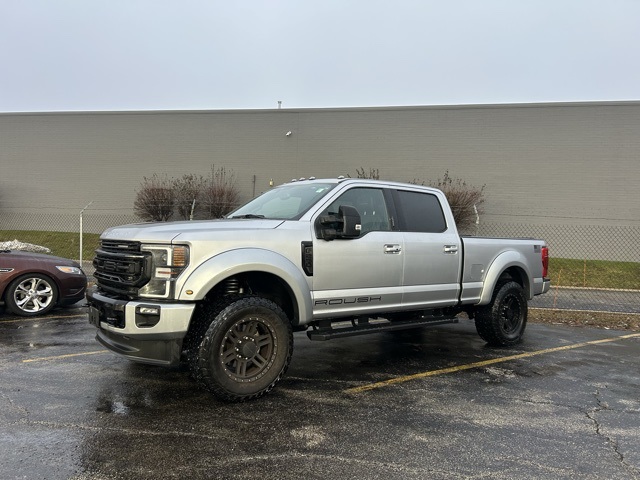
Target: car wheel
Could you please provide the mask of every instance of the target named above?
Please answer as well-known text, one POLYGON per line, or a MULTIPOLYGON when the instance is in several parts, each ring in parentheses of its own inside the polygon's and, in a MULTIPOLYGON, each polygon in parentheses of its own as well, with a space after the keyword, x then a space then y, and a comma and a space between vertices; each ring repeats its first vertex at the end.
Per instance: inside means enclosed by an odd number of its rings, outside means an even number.
POLYGON ((14 280, 9 286, 5 294, 5 302, 8 310, 16 315, 25 316, 33 316, 47 313, 55 306, 58 298, 58 290, 54 281, 45 275, 32 273, 23 275, 14 280))
POLYGON ((215 313, 215 318, 199 319, 210 324, 192 355, 191 367, 195 378, 204 387, 222 400, 236 402, 257 398, 269 392, 283 376, 289 365, 292 356, 293 342, 292 326, 283 310, 273 302, 264 298, 251 296, 232 299, 221 311, 215 313))
POLYGON ((523 289, 518 283, 511 281, 497 286, 490 304, 480 308, 477 312, 475 318, 476 329, 481 338, 492 346, 512 346, 521 341, 526 326, 528 306, 523 289))

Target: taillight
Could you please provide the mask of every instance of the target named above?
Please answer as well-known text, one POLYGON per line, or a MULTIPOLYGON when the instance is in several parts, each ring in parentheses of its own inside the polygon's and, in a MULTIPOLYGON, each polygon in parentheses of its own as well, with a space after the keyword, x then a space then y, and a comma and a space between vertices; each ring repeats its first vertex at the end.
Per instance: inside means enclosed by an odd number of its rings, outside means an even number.
POLYGON ((549 250, 547 246, 541 248, 541 254, 543 270, 542 274, 543 278, 547 278, 548 276, 549 253, 549 250))

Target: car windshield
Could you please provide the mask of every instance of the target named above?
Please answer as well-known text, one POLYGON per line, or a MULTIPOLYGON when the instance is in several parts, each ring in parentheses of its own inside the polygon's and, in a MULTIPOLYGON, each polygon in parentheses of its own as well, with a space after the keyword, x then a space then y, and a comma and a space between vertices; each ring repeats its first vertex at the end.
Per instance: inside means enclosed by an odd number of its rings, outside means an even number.
POLYGON ((301 183, 283 185, 268 191, 227 215, 227 218, 258 218, 291 220, 298 219, 312 206, 336 185, 331 183, 301 183))

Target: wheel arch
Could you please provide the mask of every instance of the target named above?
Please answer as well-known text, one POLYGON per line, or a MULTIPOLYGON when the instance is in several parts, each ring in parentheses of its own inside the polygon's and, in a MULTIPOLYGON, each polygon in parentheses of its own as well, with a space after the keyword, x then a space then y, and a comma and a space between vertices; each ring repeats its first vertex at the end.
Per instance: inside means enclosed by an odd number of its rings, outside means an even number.
POLYGON ((209 297, 232 293, 236 282, 251 289, 251 293, 258 294, 275 301, 285 310, 293 325, 304 324, 311 320, 312 310, 310 287, 301 270, 286 257, 268 250, 258 249, 237 249, 213 257, 202 263, 189 276, 180 288, 178 300, 201 301, 209 297))
POLYGON ((59 280, 50 272, 46 270, 42 269, 32 269, 30 270, 23 270, 13 274, 8 278, 4 281, 2 286, 0 286, 0 299, 6 300, 6 296, 10 286, 17 279, 26 275, 33 275, 35 274, 44 276, 55 285, 55 286, 59 296, 61 291, 61 286, 59 280))
POLYGON ((518 252, 514 251, 508 251, 497 256, 489 268, 485 277, 484 285, 478 305, 486 305, 490 303, 496 287, 504 281, 510 279, 521 285, 527 299, 533 298, 533 292, 531 282, 531 274, 527 266, 525 257, 518 252))

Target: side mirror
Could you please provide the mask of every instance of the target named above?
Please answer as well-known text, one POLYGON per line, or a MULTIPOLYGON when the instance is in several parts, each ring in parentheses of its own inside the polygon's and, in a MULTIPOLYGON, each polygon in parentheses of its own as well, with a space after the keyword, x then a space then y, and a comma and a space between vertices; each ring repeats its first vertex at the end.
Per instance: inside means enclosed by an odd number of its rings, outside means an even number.
POLYGON ((361 219, 359 213, 354 207, 343 205, 339 207, 338 215, 333 214, 319 217, 317 223, 317 237, 329 241, 339 238, 343 238, 347 239, 359 237, 361 232, 361 219))
POLYGON ((360 236, 361 230, 361 218, 356 208, 349 206, 343 205, 339 207, 339 216, 342 220, 342 231, 338 234, 342 238, 356 238, 360 236))

